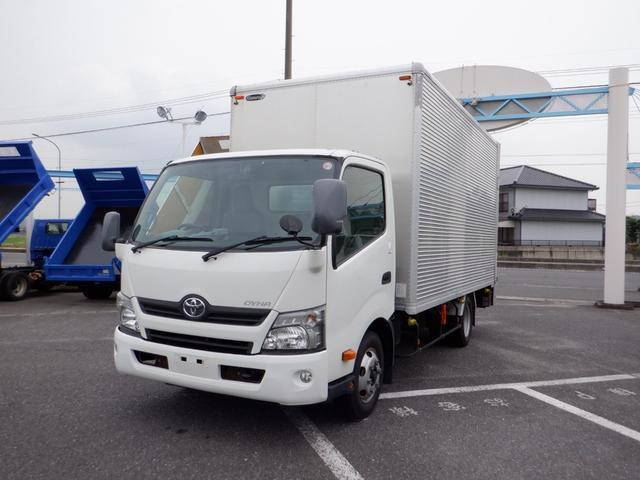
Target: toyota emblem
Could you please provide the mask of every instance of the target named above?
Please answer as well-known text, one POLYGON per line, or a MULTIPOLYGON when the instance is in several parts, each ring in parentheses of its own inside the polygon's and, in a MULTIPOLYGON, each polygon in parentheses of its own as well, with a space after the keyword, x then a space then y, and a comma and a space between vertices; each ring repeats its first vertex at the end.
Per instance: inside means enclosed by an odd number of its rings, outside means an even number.
POLYGON ((187 319, 195 320, 199 319, 205 315, 206 311, 206 305, 203 299, 195 296, 189 296, 183 300, 182 305, 182 310, 184 314, 187 319))

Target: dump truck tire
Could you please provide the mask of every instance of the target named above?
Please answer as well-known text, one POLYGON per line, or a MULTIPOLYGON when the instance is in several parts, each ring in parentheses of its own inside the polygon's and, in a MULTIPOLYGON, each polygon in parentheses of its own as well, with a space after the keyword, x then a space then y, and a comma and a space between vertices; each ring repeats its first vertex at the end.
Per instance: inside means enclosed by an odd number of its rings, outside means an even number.
POLYGON ((12 301, 17 301, 23 299, 28 293, 30 286, 29 276, 22 272, 11 272, 2 276, 0 280, 0 290, 2 298, 12 301))
POLYGON ((82 293, 87 299, 94 300, 103 300, 109 298, 113 292, 113 287, 95 286, 87 287, 82 289, 82 293))

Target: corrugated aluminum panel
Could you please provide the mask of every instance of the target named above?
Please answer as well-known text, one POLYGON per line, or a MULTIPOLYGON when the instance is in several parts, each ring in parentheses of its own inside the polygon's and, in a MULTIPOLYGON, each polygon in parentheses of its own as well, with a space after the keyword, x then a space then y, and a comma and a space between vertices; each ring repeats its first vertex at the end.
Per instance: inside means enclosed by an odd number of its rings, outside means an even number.
POLYGON ((432 77, 425 72, 417 77, 416 94, 417 104, 414 191, 414 203, 412 224, 410 270, 411 283, 408 287, 408 297, 403 303, 407 313, 414 314, 495 283, 497 252, 497 187, 499 147, 484 131, 432 77))

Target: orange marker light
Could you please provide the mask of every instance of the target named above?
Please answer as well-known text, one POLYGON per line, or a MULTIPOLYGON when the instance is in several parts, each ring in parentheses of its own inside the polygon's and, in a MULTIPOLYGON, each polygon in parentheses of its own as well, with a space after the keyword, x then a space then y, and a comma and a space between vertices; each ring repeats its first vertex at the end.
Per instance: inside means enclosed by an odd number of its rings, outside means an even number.
POLYGON ((242 100, 246 97, 242 95, 237 95, 236 97, 235 95, 235 100, 242 100))
POLYGON ((412 76, 410 75, 403 75, 399 77, 399 80, 404 81, 411 80, 412 78, 412 76))
POLYGON ((357 354, 353 349, 348 349, 342 353, 342 360, 344 361, 348 361, 353 360, 356 358, 357 354))

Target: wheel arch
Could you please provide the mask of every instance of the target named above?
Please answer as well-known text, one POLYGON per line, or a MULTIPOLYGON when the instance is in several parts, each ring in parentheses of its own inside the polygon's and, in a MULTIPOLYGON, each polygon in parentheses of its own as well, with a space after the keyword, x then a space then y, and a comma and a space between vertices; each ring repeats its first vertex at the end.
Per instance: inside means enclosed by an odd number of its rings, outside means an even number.
POLYGON ((377 318, 370 324, 365 333, 369 331, 375 332, 379 337, 383 345, 384 363, 384 375, 383 379, 384 383, 391 383, 392 381, 394 358, 394 344, 394 330, 389 320, 382 318, 377 318))

